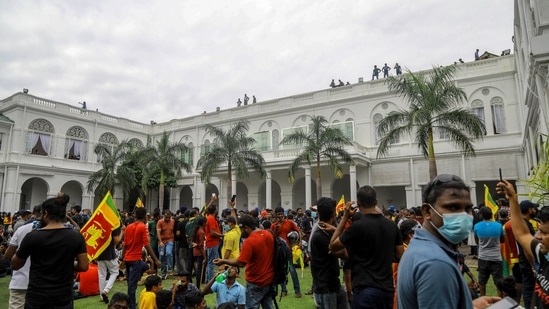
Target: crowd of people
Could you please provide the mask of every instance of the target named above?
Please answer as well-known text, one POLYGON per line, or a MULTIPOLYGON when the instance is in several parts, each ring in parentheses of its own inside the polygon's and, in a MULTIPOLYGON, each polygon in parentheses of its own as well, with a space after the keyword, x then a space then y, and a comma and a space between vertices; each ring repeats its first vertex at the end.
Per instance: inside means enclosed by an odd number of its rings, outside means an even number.
MULTIPOLYGON (((547 261, 549 257, 549 233, 546 224, 549 220, 549 211, 528 200, 519 203, 513 185, 504 180, 497 184, 497 191, 501 196, 497 211, 485 206, 472 204, 469 187, 456 175, 439 175, 424 187, 421 206, 398 211, 392 204, 388 209, 378 207, 377 193, 373 187, 365 186, 358 189, 356 199, 340 206, 333 198, 321 197, 311 209, 270 209, 236 210, 234 198, 220 213, 215 195, 203 208, 179 209, 174 215, 169 209, 148 214, 145 208, 137 208, 131 213, 121 213, 121 225, 111 232, 109 245, 97 259, 88 262, 84 237, 77 231, 87 216, 76 206, 67 213, 68 196, 64 193, 49 199, 29 212, 20 210, 17 215, 21 217, 7 229, 13 231, 3 254, 11 272, 9 308, 73 308, 75 273, 95 271, 91 278, 96 278, 95 295, 110 308, 206 308, 205 294, 215 293, 215 308, 272 308, 277 295, 288 298, 289 292, 287 285, 291 280, 294 298, 302 298, 302 287, 293 262, 288 263, 288 281, 273 287, 276 236, 289 248, 300 248, 305 262, 309 264, 313 281, 304 294, 313 296, 318 308, 486 308, 507 295, 518 303, 523 299, 526 308, 548 308, 547 261), (465 257, 457 248, 467 240, 471 246, 471 255, 478 260, 478 280, 464 262, 465 257), (126 280, 127 293, 111 293, 116 279, 126 280), (499 295, 487 295, 486 285, 491 275, 499 295), (242 269, 246 285, 237 282, 242 269)), ((80 276, 80 287, 86 285, 83 281, 91 276, 80 276)))

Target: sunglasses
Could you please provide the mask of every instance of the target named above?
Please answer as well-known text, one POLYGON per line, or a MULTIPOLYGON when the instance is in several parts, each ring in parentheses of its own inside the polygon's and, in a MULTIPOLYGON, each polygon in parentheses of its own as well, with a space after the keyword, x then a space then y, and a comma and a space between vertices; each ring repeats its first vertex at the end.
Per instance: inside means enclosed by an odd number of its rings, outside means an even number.
POLYGON ((436 177, 430 182, 429 183, 425 189, 424 194, 426 196, 428 196, 434 187, 439 185, 442 184, 452 182, 463 182, 463 180, 457 176, 450 174, 441 174, 436 177))

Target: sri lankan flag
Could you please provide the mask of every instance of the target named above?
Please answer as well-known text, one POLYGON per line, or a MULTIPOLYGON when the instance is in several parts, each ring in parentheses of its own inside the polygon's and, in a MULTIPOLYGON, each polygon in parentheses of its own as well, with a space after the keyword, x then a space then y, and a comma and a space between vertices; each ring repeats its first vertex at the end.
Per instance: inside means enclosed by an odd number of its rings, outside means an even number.
POLYGON ((138 198, 136 202, 135 207, 142 208, 144 207, 144 205, 139 197, 138 198))
POLYGON ((492 216, 492 220, 494 220, 494 218, 497 213, 498 209, 498 207, 496 203, 491 196, 488 186, 485 183, 484 185, 485 191, 484 198, 485 206, 491 209, 493 217, 492 216))
POLYGON ((344 195, 343 194, 339 201, 336 207, 336 215, 340 214, 340 212, 344 211, 345 202, 344 197, 344 195))
POLYGON ((111 232, 120 226, 120 216, 110 192, 107 193, 88 221, 81 230, 86 242, 88 258, 90 261, 95 259, 104 251, 111 241, 111 232))

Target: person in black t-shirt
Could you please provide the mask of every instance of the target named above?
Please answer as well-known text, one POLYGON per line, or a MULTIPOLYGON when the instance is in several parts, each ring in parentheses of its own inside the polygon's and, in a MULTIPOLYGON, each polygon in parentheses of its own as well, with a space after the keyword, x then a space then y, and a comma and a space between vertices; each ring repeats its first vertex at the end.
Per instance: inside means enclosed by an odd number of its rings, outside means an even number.
POLYGON ((330 252, 328 248, 332 234, 335 230, 335 210, 337 202, 333 199, 324 197, 318 200, 316 204, 319 216, 319 227, 310 238, 311 254, 311 271, 313 278, 313 284, 316 302, 320 309, 343 308, 347 308, 347 299, 346 292, 341 285, 339 276, 340 272, 338 258, 348 259, 346 249, 342 249, 336 252, 330 252))
POLYGON ((122 241, 123 231, 125 228, 121 222, 119 227, 111 232, 111 239, 107 247, 97 258, 99 286, 101 301, 107 303, 109 302, 108 294, 115 282, 119 273, 119 265, 118 258, 116 254, 115 247, 117 245, 122 241), (109 277, 107 281, 107 273, 109 277))

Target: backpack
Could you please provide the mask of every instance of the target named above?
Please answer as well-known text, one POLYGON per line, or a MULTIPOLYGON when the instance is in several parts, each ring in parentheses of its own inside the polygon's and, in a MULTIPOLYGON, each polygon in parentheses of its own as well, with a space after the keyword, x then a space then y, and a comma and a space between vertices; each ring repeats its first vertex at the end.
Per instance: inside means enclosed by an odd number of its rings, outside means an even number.
POLYGON ((273 260, 274 272, 274 278, 270 286, 274 289, 273 292, 273 297, 276 297, 277 293, 277 286, 286 282, 289 270, 289 264, 292 259, 292 254, 288 246, 286 241, 282 238, 276 236, 272 230, 269 230, 274 238, 274 256, 273 260))

